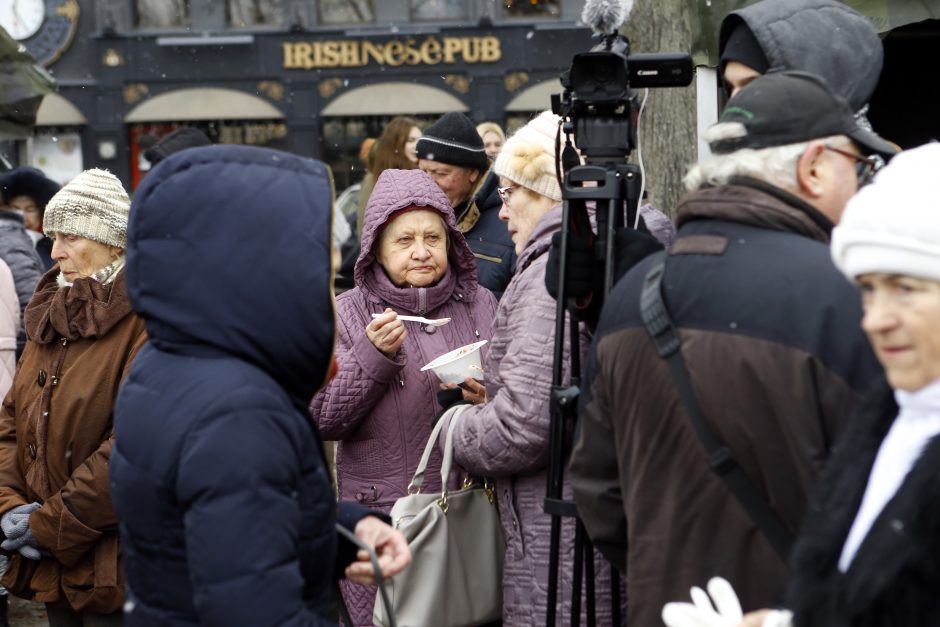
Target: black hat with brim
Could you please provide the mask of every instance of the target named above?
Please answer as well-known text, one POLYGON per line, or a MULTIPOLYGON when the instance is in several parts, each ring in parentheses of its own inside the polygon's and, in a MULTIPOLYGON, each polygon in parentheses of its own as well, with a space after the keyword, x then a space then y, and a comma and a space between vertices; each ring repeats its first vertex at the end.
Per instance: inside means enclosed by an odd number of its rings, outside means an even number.
POLYGON ((6 203, 18 196, 25 195, 33 199, 42 211, 50 200, 61 188, 59 184, 45 176, 41 170, 30 167, 18 167, 0 176, 0 194, 6 203))
POLYGON ((818 76, 803 72, 790 71, 769 73, 752 81, 728 102, 719 119, 719 123, 741 123, 745 130, 743 135, 714 141, 709 145, 714 154, 728 154, 744 148, 759 149, 788 145, 836 135, 845 135, 854 141, 865 154, 878 154, 888 159, 898 152, 897 148, 860 123, 846 101, 840 97, 818 76))

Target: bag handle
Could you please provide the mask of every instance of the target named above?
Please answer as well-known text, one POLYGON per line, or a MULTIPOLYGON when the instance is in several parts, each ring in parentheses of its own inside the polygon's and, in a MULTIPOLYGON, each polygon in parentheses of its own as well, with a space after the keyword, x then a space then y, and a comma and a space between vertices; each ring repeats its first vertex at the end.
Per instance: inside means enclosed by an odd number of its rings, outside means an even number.
MULTIPOLYGON (((470 405, 462 404, 453 406, 443 413, 433 428, 426 446, 413 477, 406 490, 406 494, 416 494, 420 492, 426 470, 432 453, 437 444, 440 432, 448 417, 453 416, 460 413, 470 405)), ((447 463, 449 475, 449 468, 450 462, 448 459, 447 463)), ((445 459, 446 461, 448 451, 445 451, 445 459)))
POLYGON ((447 499, 448 494, 447 485, 451 469, 453 457, 453 447, 454 431, 459 417, 465 410, 471 406, 465 404, 457 407, 452 416, 448 428, 445 440, 445 445, 441 469, 441 495, 438 504, 446 516, 448 510, 447 499))

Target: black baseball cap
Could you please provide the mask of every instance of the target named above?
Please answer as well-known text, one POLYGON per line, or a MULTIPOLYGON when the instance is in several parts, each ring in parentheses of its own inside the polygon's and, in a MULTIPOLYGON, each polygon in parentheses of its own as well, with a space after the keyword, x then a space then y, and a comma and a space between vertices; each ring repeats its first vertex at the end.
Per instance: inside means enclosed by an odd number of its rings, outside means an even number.
POLYGON ((716 154, 728 154, 744 148, 759 149, 798 143, 835 135, 845 135, 854 141, 865 154, 879 154, 887 159, 897 153, 898 148, 859 123, 848 103, 834 92, 825 81, 816 75, 804 72, 789 71, 770 73, 755 79, 729 100, 719 119, 719 123, 741 123, 746 131, 742 136, 721 139, 710 143, 711 151, 716 154))

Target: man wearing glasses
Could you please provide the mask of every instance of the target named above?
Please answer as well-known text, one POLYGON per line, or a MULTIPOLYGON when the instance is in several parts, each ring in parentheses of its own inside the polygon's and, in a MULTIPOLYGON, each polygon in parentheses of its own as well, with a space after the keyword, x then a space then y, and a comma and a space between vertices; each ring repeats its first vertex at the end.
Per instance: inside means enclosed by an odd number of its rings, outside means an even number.
MULTIPOLYGON (((849 199, 895 149, 858 123, 849 104, 816 75, 785 71, 756 78, 730 100, 719 121, 706 135, 714 156, 692 167, 685 180, 690 192, 679 202, 677 237, 666 259, 661 293, 681 337, 681 352, 696 401, 712 430, 723 440, 740 467, 790 531, 795 533, 816 475, 856 401, 881 373, 860 329, 861 311, 858 294, 830 262, 829 235, 849 199)), ((641 318, 641 294, 648 271, 659 260, 657 255, 637 264, 611 291, 601 316, 582 389, 580 430, 569 469, 579 514, 596 545, 627 577, 630 624, 657 625, 664 602, 687 596, 689 588, 718 574, 732 582, 746 608, 776 603, 786 581, 786 564, 725 484, 710 469, 704 447, 692 426, 670 369, 657 352, 641 318)))

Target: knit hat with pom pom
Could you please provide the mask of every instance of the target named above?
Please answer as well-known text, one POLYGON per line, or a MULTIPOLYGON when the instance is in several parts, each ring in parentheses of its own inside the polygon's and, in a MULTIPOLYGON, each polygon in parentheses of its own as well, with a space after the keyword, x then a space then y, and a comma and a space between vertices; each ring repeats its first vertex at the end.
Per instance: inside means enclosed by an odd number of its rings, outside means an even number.
POLYGON ((558 129, 559 117, 550 111, 545 111, 516 132, 508 139, 496 160, 494 170, 497 175, 508 179, 514 183, 557 201, 562 199, 561 189, 555 170, 555 140, 558 129))

